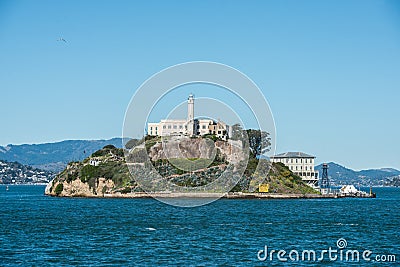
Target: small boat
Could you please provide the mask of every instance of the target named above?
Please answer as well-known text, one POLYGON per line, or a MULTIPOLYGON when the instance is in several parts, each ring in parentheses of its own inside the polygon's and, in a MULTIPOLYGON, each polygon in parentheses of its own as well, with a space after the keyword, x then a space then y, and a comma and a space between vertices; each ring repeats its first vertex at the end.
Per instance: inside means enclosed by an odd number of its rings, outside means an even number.
POLYGON ((7 184, 6 189, 6 191, 9 191, 9 186, 7 184))

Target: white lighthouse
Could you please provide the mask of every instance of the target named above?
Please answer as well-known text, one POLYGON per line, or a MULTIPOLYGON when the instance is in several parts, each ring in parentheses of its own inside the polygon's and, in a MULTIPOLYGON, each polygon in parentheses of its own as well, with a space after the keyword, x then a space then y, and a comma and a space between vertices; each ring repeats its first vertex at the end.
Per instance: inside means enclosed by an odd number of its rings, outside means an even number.
POLYGON ((194 136, 196 132, 195 130, 194 115, 194 98, 193 94, 190 94, 188 98, 188 110, 187 127, 187 131, 189 136, 194 136))

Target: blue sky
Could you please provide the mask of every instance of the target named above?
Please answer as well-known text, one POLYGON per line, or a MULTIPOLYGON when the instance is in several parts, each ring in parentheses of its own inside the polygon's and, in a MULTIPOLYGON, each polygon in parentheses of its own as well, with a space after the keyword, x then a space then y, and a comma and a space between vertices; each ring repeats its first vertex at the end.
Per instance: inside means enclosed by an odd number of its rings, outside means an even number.
POLYGON ((317 156, 317 162, 334 161, 356 169, 386 167, 400 168, 399 149, 400 79, 400 5, 398 1, 149 1, 40 1, 0 1, 0 79, 1 113, 0 145, 49 142, 67 139, 95 139, 121 136, 124 113, 135 90, 149 77, 162 69, 179 63, 197 60, 218 62, 232 66, 249 76, 261 89, 269 103, 275 118, 277 133, 277 152, 292 151, 303 151, 317 156), (67 44, 56 40, 61 37, 66 38, 67 44))

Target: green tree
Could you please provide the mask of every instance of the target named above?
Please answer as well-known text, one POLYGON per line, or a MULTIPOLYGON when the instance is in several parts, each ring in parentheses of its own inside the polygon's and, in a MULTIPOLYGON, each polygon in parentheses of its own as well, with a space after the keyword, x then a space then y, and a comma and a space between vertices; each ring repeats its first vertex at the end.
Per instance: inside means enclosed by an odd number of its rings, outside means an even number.
POLYGON ((136 139, 131 139, 125 144, 125 148, 128 149, 130 149, 138 145, 140 140, 136 139))
POLYGON ((56 195, 60 195, 63 190, 63 185, 64 184, 60 183, 56 186, 54 193, 55 192, 56 195))
POLYGON ((231 126, 232 129, 230 139, 235 140, 240 140, 242 139, 244 135, 244 131, 240 124, 235 124, 231 126))
POLYGON ((270 150, 271 142, 271 138, 269 137, 269 133, 259 130, 250 129, 246 131, 248 136, 249 142, 249 147, 251 155, 251 156, 256 157, 262 155, 270 150))

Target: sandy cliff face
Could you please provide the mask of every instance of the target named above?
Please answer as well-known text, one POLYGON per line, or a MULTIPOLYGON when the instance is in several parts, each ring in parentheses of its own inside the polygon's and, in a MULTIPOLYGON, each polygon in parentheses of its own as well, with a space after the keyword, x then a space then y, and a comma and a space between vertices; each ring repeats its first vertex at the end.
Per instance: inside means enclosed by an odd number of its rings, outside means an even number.
POLYGON ((240 142, 230 141, 229 142, 219 141, 214 142, 208 139, 195 138, 195 139, 185 137, 177 139, 164 140, 151 147, 148 154, 152 161, 156 161, 160 159, 175 158, 198 158, 213 159, 218 151, 230 162, 237 162, 246 159, 240 142))
POLYGON ((149 153, 149 157, 154 161, 161 159, 172 158, 210 158, 215 156, 216 151, 214 146, 211 140, 201 139, 193 139, 186 137, 182 137, 180 138, 172 138, 167 140, 167 138, 163 139, 163 141, 158 143, 151 147, 149 153))
POLYGON ((60 182, 54 180, 48 184, 45 190, 45 194, 49 195, 56 196, 55 188, 56 188, 58 184, 63 183, 63 191, 57 196, 76 197, 95 197, 102 196, 105 194, 110 193, 115 186, 112 180, 108 180, 104 178, 99 178, 94 188, 90 188, 89 184, 82 182, 79 178, 71 182, 66 181, 60 182))

